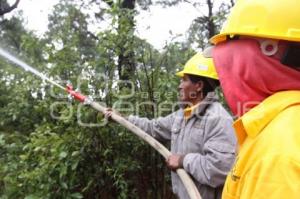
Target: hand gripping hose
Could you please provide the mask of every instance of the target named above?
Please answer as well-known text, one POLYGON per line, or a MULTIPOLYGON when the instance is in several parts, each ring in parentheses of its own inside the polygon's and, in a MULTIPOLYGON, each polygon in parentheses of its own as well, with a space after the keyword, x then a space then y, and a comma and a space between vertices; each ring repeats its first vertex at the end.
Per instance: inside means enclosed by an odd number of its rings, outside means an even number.
MULTIPOLYGON (((166 159, 167 159, 167 157, 171 155, 171 152, 166 148, 159 142, 139 128, 124 118, 117 114, 113 113, 112 112, 111 118, 132 132, 136 135, 141 139, 145 141, 149 144, 156 150, 166 159)), ((176 172, 182 181, 187 191, 190 198, 191 199, 201 199, 200 193, 191 178, 186 172, 184 169, 177 169, 176 172)), ((102 106, 98 103, 93 101, 89 98, 76 91, 75 92, 71 86, 67 86, 66 91, 75 99, 85 104, 89 105, 94 109, 104 114, 106 110, 106 108, 102 106)))

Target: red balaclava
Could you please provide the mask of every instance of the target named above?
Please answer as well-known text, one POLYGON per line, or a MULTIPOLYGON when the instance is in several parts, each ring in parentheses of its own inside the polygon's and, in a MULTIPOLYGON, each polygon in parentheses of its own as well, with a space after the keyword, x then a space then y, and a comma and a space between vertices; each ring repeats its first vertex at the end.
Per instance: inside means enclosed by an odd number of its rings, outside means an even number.
POLYGON ((235 116, 241 116, 269 96, 279 91, 288 90, 300 90, 300 71, 291 68, 280 63, 279 59, 267 56, 263 54, 260 48, 260 43, 254 39, 240 39, 221 43, 216 46, 213 50, 213 59, 226 100, 231 110, 235 116))

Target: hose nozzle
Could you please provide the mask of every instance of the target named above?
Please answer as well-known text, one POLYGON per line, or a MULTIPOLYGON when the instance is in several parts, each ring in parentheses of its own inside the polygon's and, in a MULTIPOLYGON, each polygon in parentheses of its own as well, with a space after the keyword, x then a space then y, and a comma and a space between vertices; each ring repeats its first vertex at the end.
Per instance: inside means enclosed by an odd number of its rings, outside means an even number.
POLYGON ((74 91, 72 86, 71 85, 67 85, 66 87, 66 91, 75 99, 79 101, 84 103, 86 101, 87 97, 78 92, 74 91))

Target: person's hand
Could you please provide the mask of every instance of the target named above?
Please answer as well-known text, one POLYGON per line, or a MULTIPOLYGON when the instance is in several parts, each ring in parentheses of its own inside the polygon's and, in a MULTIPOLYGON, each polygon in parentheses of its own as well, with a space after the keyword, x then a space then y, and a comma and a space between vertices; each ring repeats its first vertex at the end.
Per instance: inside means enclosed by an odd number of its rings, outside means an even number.
POLYGON ((183 163, 184 155, 173 154, 169 156, 166 160, 167 167, 172 170, 177 170, 175 169, 181 168, 183 167, 183 163))
POLYGON ((106 108, 105 113, 104 111, 104 116, 107 120, 111 120, 112 112, 113 112, 112 108, 106 108))
POLYGON ((113 121, 112 118, 111 119, 113 113, 114 113, 122 117, 123 117, 118 111, 114 110, 111 108, 106 108, 105 112, 104 113, 105 118, 109 121, 113 121))

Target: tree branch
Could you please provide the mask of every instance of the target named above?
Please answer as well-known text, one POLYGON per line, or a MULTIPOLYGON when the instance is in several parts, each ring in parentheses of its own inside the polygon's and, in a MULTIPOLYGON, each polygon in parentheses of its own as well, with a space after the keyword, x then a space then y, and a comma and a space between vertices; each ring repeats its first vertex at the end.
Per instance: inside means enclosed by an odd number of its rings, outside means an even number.
POLYGON ((103 0, 105 3, 111 7, 113 7, 114 3, 113 0, 103 0))
POLYGON ((12 11, 13 9, 17 8, 18 4, 19 4, 20 0, 16 0, 14 4, 12 6, 8 6, 4 5, 3 8, 0 4, 1 8, 0 6, 0 15, 3 15, 7 13, 12 11))
POLYGON ((231 4, 231 8, 232 7, 235 5, 234 0, 230 0, 231 4))

